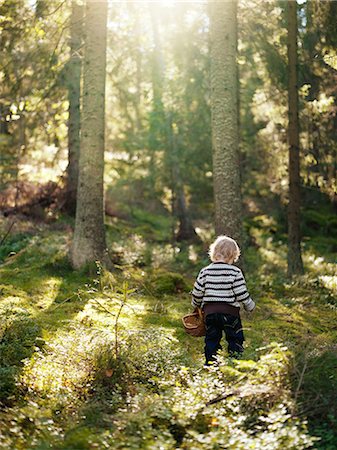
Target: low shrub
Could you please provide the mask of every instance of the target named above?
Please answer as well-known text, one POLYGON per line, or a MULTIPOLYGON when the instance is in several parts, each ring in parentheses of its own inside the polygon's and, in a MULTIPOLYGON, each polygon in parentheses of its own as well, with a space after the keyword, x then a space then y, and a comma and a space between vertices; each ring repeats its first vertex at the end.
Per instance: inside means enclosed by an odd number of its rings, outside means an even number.
POLYGON ((11 403, 17 393, 17 376, 23 365, 24 359, 30 357, 34 351, 35 347, 38 343, 37 339, 40 334, 40 329, 34 320, 30 317, 28 312, 12 305, 8 305, 1 310, 2 320, 0 331, 0 402, 7 405, 11 403))
POLYGON ((114 419, 117 428, 109 434, 110 442, 114 442, 114 448, 133 449, 144 449, 155 448, 170 449, 174 448, 199 450, 224 448, 229 449, 265 448, 270 450, 285 449, 303 449, 311 447, 316 440, 307 434, 306 424, 290 414, 293 408, 287 379, 289 360, 289 355, 284 347, 275 344, 265 349, 258 362, 219 359, 219 365, 203 370, 198 370, 180 366, 161 376, 151 378, 157 387, 157 394, 150 397, 146 391, 138 391, 129 400, 128 406, 117 412, 114 419))
POLYGON ((27 246, 32 238, 31 234, 21 233, 20 233, 7 237, 0 247, 0 263, 4 261, 7 257, 12 256, 16 254, 21 250, 27 246))
POLYGON ((156 271, 150 277, 147 284, 149 288, 153 292, 158 295, 169 294, 175 294, 183 292, 189 292, 192 286, 188 286, 184 278, 181 274, 172 272, 156 271))
POLYGON ((325 346, 320 348, 319 343, 312 341, 310 345, 305 345, 296 352, 292 374, 293 389, 295 393, 297 402, 297 409, 300 414, 307 417, 309 426, 312 433, 321 437, 321 441, 318 443, 317 448, 322 449, 333 449, 337 448, 337 399, 335 393, 337 389, 336 366, 337 368, 337 352, 334 344, 329 347, 325 346))

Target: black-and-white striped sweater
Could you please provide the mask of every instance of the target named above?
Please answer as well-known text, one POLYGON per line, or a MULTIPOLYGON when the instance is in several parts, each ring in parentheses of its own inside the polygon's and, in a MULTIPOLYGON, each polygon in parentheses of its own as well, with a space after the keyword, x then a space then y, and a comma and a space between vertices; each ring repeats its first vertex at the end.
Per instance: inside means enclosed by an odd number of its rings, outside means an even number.
POLYGON ((255 308, 255 304, 247 290, 245 279, 240 269, 236 266, 221 262, 214 262, 200 270, 192 291, 192 305, 195 307, 203 307, 205 303, 225 302, 233 306, 240 307, 241 303, 247 311, 251 311, 255 308))

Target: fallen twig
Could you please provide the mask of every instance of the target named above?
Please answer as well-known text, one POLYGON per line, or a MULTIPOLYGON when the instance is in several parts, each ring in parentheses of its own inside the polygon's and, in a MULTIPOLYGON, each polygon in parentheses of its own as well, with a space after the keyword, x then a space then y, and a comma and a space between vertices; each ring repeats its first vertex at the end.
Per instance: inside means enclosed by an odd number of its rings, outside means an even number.
POLYGON ((299 379, 295 393, 294 397, 296 403, 300 390, 301 386, 303 382, 304 375, 308 365, 308 359, 305 359, 303 367, 301 371, 299 379))
POLYGON ((228 398, 229 397, 236 395, 237 395, 241 392, 239 390, 235 390, 226 393, 211 400, 206 403, 206 406, 209 406, 219 402, 228 398))
POLYGON ((55 310, 60 306, 61 306, 65 303, 70 300, 78 294, 76 293, 71 296, 65 299, 60 303, 59 303, 55 306, 53 308, 49 309, 49 312, 51 312, 55 310))
POLYGON ((2 245, 10 233, 11 229, 12 229, 15 223, 15 220, 13 220, 4 236, 1 240, 0 242, 0 246, 2 245))

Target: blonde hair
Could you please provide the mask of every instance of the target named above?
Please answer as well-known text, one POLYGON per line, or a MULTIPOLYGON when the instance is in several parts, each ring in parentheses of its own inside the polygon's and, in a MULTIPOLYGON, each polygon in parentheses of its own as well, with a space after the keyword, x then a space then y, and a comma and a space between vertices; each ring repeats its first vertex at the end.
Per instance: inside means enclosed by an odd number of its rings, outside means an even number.
POLYGON ((212 262, 219 261, 219 260, 227 262, 236 262, 241 254, 240 249, 238 245, 235 240, 229 237, 224 235, 219 235, 216 239, 210 246, 209 251, 209 255, 212 262))

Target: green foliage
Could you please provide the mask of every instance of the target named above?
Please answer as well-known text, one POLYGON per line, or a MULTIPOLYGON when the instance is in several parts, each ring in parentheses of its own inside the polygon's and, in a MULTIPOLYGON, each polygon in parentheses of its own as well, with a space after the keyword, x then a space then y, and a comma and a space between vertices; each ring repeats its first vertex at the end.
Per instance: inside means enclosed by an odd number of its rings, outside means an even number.
POLYGON ((116 448, 151 448, 155 441, 159 448, 206 449, 229 448, 235 449, 258 448, 266 447, 272 449, 285 448, 294 449, 309 448, 314 440, 308 436, 304 426, 289 413, 292 407, 288 389, 283 383, 287 373, 288 356, 284 348, 276 344, 264 350, 265 354, 256 362, 249 361, 221 360, 219 365, 203 371, 181 366, 170 372, 166 371, 163 377, 157 376, 152 378, 159 390, 160 395, 153 395, 151 401, 145 391, 141 391, 134 395, 127 410, 114 416, 118 424, 117 430, 110 435, 110 439, 114 439, 116 448))
POLYGON ((2 366, 7 366, 11 365, 15 366, 20 365, 22 360, 31 354, 30 348, 35 344, 35 340, 38 335, 40 330, 37 324, 29 317, 20 318, 20 314, 19 317, 6 321, 4 319, 4 329, 2 332, 0 360, 2 366))
POLYGON ((0 368, 0 401, 2 404, 11 403, 14 399, 14 395, 17 395, 16 377, 17 373, 17 366, 5 366, 0 368))
POLYGON ((182 3, 176 5, 179 13, 174 13, 170 6, 158 4, 148 11, 146 6, 126 4, 111 8, 111 21, 119 23, 119 31, 108 43, 114 50, 115 57, 119 61, 118 68, 114 67, 108 80, 110 95, 117 100, 118 115, 112 102, 108 102, 107 115, 114 114, 116 120, 111 128, 108 122, 108 135, 117 151, 112 153, 107 172, 113 181, 110 191, 113 202, 124 212, 132 212, 134 207, 158 212, 163 215, 172 209, 177 186, 177 178, 186 189, 188 200, 202 215, 212 196, 211 177, 205 177, 205 173, 211 170, 210 120, 207 77, 209 62, 207 47, 207 17, 204 5, 190 5, 182 3), (180 176, 174 174, 176 169, 180 176), (163 17, 170 19, 162 21, 163 17))
POLYGON ((321 422, 313 428, 313 433, 317 435, 322 437, 320 441, 314 447, 318 450, 333 450, 336 448, 337 444, 336 432, 337 428, 337 422, 336 415, 332 414, 328 414, 326 420, 321 422))
POLYGON ((133 217, 129 222, 124 221, 118 221, 118 226, 115 221, 111 221, 107 227, 107 239, 111 249, 113 257, 117 264, 122 265, 129 265, 141 267, 149 266, 153 264, 161 265, 156 260, 172 259, 173 254, 172 247, 168 243, 170 236, 171 219, 167 214, 163 215, 157 215, 151 212, 146 211, 142 211, 135 209, 133 217), (121 223, 123 223, 123 229, 121 229, 121 223))
POLYGON ((155 214, 148 212, 143 209, 136 209, 132 211, 132 216, 137 226, 136 230, 140 231, 141 230, 144 237, 149 238, 153 240, 164 241, 168 241, 171 224, 171 218, 167 215, 161 215, 155 214))
POLYGON ((337 389, 337 379, 336 375, 337 359, 336 351, 333 344, 327 348, 323 347, 319 339, 317 339, 316 345, 305 346, 305 342, 296 354, 296 358, 294 362, 292 378, 299 412, 307 417, 312 428, 312 433, 322 438, 314 447, 320 450, 327 449, 331 450, 335 448, 337 444, 337 404, 336 397, 330 393, 337 389))
POLYGON ((161 271, 155 271, 147 283, 149 289, 158 295, 169 294, 176 294, 184 292, 188 292, 192 289, 187 284, 184 278, 181 274, 177 273, 161 271))
MULTIPOLYGON (((307 274, 291 281, 285 277, 286 243, 287 160, 286 33, 283 12, 285 2, 240 2, 239 52, 242 130, 241 161, 248 249, 246 254, 248 285, 258 305, 253 316, 242 316, 246 333, 245 360, 236 361, 220 356, 219 365, 203 371, 201 367, 202 343, 185 335, 179 318, 191 307, 188 293, 194 276, 207 259, 203 245, 180 248, 172 240, 176 231, 175 196, 179 183, 206 243, 211 238, 210 223, 213 211, 209 98, 208 18, 203 4, 175 2, 175 6, 138 4, 110 4, 108 55, 113 48, 113 60, 108 60, 107 95, 107 119, 106 182, 109 215, 107 231, 109 245, 120 271, 112 276, 106 272, 97 275, 95 264, 79 273, 72 272, 67 256, 71 236, 62 227, 49 230, 44 224, 31 224, 30 229, 9 235, 0 248, 0 298, 0 400, 5 407, 0 413, 0 447, 20 449, 84 449, 88 448, 201 449, 232 448, 301 449, 312 445, 323 450, 336 448, 336 337, 335 323, 337 284, 335 262, 337 222, 331 205, 335 198, 334 153, 336 149, 335 96, 335 2, 302 2, 299 6, 301 155, 303 191, 303 251, 307 274), (304 418, 309 418, 309 432, 322 438, 316 443, 308 435, 304 418), (222 393, 231 395, 212 404, 206 403, 222 393), (288 352, 282 344, 269 345, 273 341, 286 343, 288 352)), ((1 59, 0 142, 1 183, 13 182, 19 174, 34 180, 61 174, 66 165, 67 102, 64 81, 68 58, 69 2, 9 0, 0 4, 1 59)))
MULTIPOLYGON (((333 447, 335 440, 333 411, 329 417, 326 412, 335 410, 335 387, 334 317, 335 267, 327 254, 326 259, 304 251, 308 275, 289 281, 284 274, 285 244, 280 240, 277 226, 271 240, 270 231, 276 224, 272 217, 260 217, 251 221, 249 232, 257 244, 247 252, 247 275, 248 285, 258 306, 253 316, 243 315, 246 338, 244 360, 228 359, 224 351, 219 357, 219 365, 202 370, 202 342, 185 335, 181 325, 181 316, 190 309, 190 298, 185 294, 192 280, 177 271, 183 266, 172 255, 169 260, 171 270, 122 266, 113 275, 100 267, 93 279, 72 271, 66 263, 68 237, 62 232, 45 232, 34 236, 18 256, 1 267, 1 315, 6 318, 2 329, 0 388, 2 402, 8 406, 0 414, 0 448, 66 449, 75 448, 164 448, 200 449, 265 447, 273 450, 287 448, 308 448, 311 444, 318 448, 333 447), (285 342, 289 350, 280 344, 269 345, 271 341, 285 342), (321 437, 321 441, 313 442, 310 435, 321 437), (118 350, 116 354, 116 322, 117 326, 118 350), (331 431, 324 427, 329 423, 331 431)), ((186 258, 184 267, 195 276, 196 263, 186 258)), ((149 242, 151 253, 157 244, 149 242)), ((118 233, 117 221, 112 232, 118 233)), ((131 228, 123 231, 129 235, 131 228)))
POLYGON ((329 394, 330 390, 337 389, 337 376, 336 372, 337 362, 337 355, 334 346, 323 347, 318 338, 315 346, 311 345, 308 349, 304 344, 303 348, 298 350, 295 361, 294 367, 297 373, 296 381, 299 379, 299 373, 301 373, 301 384, 297 386, 298 392, 300 409, 304 410, 309 417, 319 422, 324 411, 329 411, 332 417, 337 414, 337 401, 335 397, 329 394))
POLYGON ((66 129, 65 125, 67 118, 65 96, 65 90, 62 85, 60 75, 67 56, 64 51, 67 38, 65 31, 69 10, 67 2, 60 5, 53 0, 45 3, 42 14, 36 14, 36 9, 41 2, 34 4, 25 1, 9 0, 0 4, 0 26, 2 41, 0 52, 1 65, 0 69, 1 83, 0 121, 1 153, 0 169, 2 182, 14 181, 23 161, 23 156, 29 152, 29 166, 28 170, 31 180, 40 182, 42 178, 52 178, 51 173, 55 174, 54 170, 50 170, 51 161, 59 160, 59 150, 65 148, 66 129), (31 164, 32 159, 44 168, 37 173, 31 164))
MULTIPOLYGON (((0 130, 0 191, 4 190, 8 184, 13 183, 17 179, 18 171, 18 157, 17 152, 15 148, 13 150, 12 142, 13 138, 8 134, 4 134, 0 130)), ((1 117, 3 123, 1 124, 6 126, 5 118, 1 117)), ((1 112, 1 105, 0 110, 1 112)))
POLYGON ((0 247, 0 262, 2 262, 9 256, 13 256, 28 245, 32 237, 33 236, 23 233, 19 233, 6 238, 3 243, 0 247))
POLYGON ((337 235, 337 220, 336 215, 331 213, 327 213, 323 210, 312 209, 304 210, 303 217, 304 228, 303 232, 309 236, 313 236, 319 232, 322 232, 323 234, 335 236, 337 235))
MULTIPOLYGON (((17 374, 23 364, 24 359, 31 356, 34 346, 42 343, 37 341, 41 332, 40 328, 25 309, 19 308, 13 304, 9 304, 1 307, 1 311, 2 321, 0 331, 0 403, 11 404, 14 399, 14 395, 18 395, 17 388, 17 384, 16 380, 17 374)), ((0 288, 3 293, 7 291, 5 287, 0 286, 0 288)))
POLYGON ((322 205, 321 209, 308 209, 303 211, 303 235, 306 236, 306 244, 323 254, 336 253, 337 249, 337 219, 331 208, 322 205))

